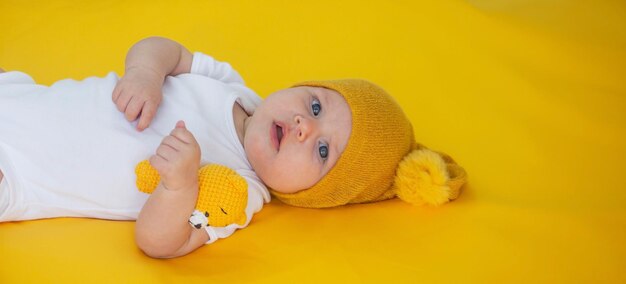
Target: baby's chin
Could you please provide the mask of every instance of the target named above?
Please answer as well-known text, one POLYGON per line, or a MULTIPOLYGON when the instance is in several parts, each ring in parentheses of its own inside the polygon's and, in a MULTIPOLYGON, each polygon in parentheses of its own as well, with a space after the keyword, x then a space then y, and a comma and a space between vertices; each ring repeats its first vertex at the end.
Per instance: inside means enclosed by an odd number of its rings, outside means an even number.
POLYGON ((306 190, 304 189, 288 189, 271 187, 270 185, 270 188, 276 192, 282 193, 285 194, 294 194, 301 191, 306 190))
MULTIPOLYGON (((285 194, 292 194, 303 191, 313 186, 315 184, 309 185, 300 185, 286 184, 278 182, 279 183, 274 183, 270 181, 266 182, 264 181, 265 185, 272 189, 273 191, 285 194)), ((261 176, 260 178, 263 180, 261 176)))

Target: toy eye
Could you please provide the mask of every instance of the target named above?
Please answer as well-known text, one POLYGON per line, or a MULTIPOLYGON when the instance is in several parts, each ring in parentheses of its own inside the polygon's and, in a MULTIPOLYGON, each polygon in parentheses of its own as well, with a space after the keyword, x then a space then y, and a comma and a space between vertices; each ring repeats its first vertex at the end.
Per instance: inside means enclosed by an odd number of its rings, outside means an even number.
POLYGON ((209 213, 205 211, 205 215, 204 213, 205 217, 209 217, 209 213))
POLYGON ((227 215, 229 214, 222 208, 220 208, 223 213, 227 215))

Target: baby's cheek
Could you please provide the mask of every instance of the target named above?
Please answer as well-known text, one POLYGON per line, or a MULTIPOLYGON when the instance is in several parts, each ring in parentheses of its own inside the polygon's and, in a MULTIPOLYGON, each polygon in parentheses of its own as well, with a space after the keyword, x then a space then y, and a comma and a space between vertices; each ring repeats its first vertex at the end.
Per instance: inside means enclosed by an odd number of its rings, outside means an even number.
POLYGON ((298 159, 293 159, 288 162, 285 162, 284 166, 283 171, 288 174, 290 181, 290 187, 297 189, 304 189, 312 187, 320 178, 320 170, 318 166, 313 162, 309 159, 305 158, 296 158, 298 159))
POLYGON ((246 144, 244 148, 248 160, 256 171, 256 167, 259 167, 264 161, 268 160, 267 154, 262 149, 261 145, 262 144, 257 141, 253 141, 246 144))

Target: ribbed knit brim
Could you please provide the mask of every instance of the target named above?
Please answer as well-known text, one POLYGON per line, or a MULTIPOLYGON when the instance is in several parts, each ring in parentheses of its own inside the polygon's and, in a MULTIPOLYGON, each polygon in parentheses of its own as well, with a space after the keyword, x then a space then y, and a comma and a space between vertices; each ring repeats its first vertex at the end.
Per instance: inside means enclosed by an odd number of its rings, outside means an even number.
POLYGON ((270 190, 275 197, 290 205, 302 207, 317 208, 332 207, 352 203, 362 203, 388 199, 396 196, 391 188, 398 163, 412 148, 415 143, 411 123, 395 100, 380 87, 366 80, 354 79, 318 81, 302 82, 294 86, 302 86, 323 87, 337 91, 345 98, 352 112, 352 127, 351 134, 345 149, 335 165, 319 182, 312 187, 292 194, 287 194, 270 190))

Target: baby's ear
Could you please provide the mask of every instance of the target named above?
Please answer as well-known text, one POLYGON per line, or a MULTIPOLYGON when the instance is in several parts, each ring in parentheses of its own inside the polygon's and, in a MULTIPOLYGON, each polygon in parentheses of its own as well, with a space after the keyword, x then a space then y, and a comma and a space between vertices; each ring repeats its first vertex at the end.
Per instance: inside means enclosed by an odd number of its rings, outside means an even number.
POLYGON ((466 178, 465 171, 450 159, 448 162, 440 154, 425 148, 412 150, 399 164, 394 181, 394 190, 399 198, 410 203, 417 205, 429 204, 430 205, 440 205, 458 197, 461 186, 465 183, 466 178))

